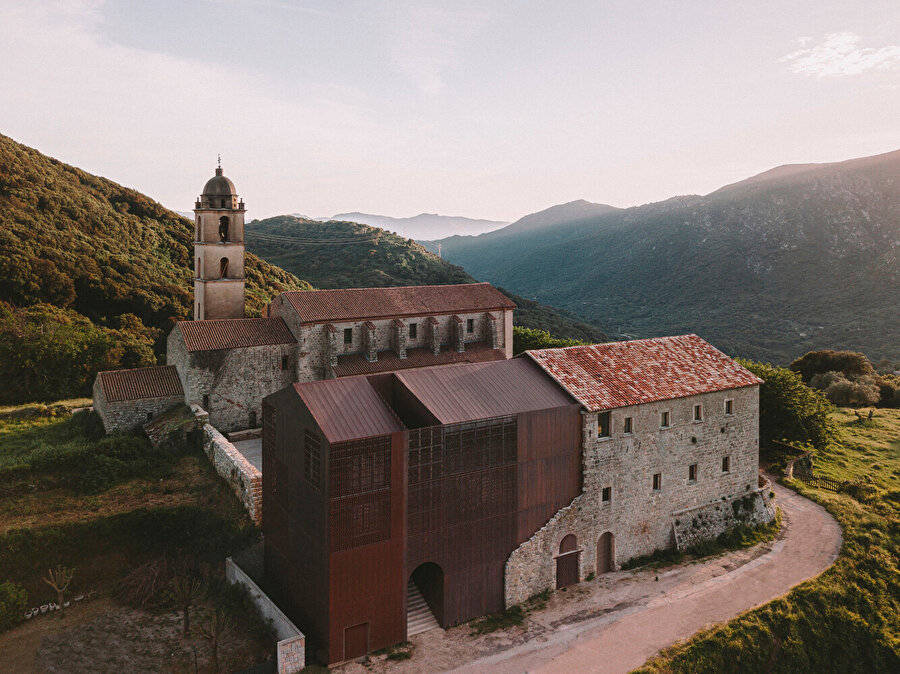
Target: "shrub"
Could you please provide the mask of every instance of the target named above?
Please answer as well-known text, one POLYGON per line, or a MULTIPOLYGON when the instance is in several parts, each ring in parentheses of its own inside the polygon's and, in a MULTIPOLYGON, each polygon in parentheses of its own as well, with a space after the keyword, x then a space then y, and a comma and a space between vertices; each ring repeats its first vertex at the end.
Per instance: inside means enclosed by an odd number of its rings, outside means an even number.
POLYGON ((24 588, 12 582, 5 582, 0 585, 0 632, 7 630, 24 620, 24 614, 27 609, 28 597, 27 593, 24 588))
POLYGON ((810 381, 810 387, 823 391, 830 401, 836 405, 851 407, 869 406, 878 403, 881 397, 879 387, 874 377, 867 375, 859 376, 850 381, 842 372, 830 371, 823 374, 815 374, 810 381))
POLYGON ((832 372, 842 373, 845 379, 852 380, 862 376, 874 377, 876 372, 868 358, 863 353, 848 351, 823 350, 810 352, 792 362, 790 366, 791 370, 799 373, 805 383, 810 384, 814 376, 832 372))

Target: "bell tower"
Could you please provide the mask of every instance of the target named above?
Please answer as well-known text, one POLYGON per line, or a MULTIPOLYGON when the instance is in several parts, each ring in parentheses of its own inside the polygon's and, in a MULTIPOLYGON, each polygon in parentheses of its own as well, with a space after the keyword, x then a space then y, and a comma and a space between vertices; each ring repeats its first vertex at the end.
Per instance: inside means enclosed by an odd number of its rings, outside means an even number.
POLYGON ((194 207, 195 221, 194 252, 195 273, 194 278, 194 320, 245 317, 244 227, 245 208, 243 201, 239 200, 233 182, 224 176, 220 159, 214 175, 206 184, 194 207))

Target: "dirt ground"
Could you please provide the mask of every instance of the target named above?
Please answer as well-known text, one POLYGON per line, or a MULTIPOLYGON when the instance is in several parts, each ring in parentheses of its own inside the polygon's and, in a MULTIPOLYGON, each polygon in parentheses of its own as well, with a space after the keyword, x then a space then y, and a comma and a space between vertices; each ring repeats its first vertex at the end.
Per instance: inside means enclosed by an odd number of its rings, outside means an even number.
MULTIPOLYGON (((177 613, 154 614, 121 606, 109 598, 100 598, 95 600, 71 605, 62 619, 55 614, 32 619, 0 635, 0 672, 69 674, 103 672, 195 672, 195 654, 199 672, 213 672, 209 644, 195 629, 208 618, 210 607, 202 607, 192 613, 192 635, 185 640, 181 635, 181 616, 177 613)), ((249 635, 236 628, 227 637, 219 648, 220 671, 227 672, 244 669, 264 660, 269 654, 249 635)))

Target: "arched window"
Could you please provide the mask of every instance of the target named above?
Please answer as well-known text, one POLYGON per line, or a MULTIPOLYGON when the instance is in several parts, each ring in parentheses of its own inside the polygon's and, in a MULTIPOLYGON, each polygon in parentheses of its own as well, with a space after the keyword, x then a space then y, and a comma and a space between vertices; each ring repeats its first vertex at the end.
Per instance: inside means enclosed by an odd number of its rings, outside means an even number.
POLYGON ((227 242, 229 235, 229 218, 226 216, 222 216, 219 220, 219 238, 220 242, 227 242))
POLYGON ((228 264, 228 258, 224 257, 220 259, 220 278, 227 278, 228 264))
POLYGON ((202 258, 198 256, 197 261, 197 277, 200 278, 202 277, 202 258))

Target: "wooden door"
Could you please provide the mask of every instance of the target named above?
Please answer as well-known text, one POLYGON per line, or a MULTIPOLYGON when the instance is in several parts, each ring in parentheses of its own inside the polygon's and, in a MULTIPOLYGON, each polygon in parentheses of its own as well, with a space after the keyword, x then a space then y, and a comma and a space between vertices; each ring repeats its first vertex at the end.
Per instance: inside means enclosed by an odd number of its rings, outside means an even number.
POLYGON ((352 660, 363 657, 367 654, 368 650, 369 632, 369 623, 367 622, 344 629, 344 660, 352 660))
POLYGON ((598 541, 597 556, 597 574, 606 573, 614 570, 613 553, 613 535, 609 532, 604 532, 598 541))
POLYGON ((579 582, 579 559, 580 551, 577 550, 577 541, 575 536, 570 534, 562 539, 559 550, 560 554, 557 558, 557 568, 556 587, 559 589, 579 582))

